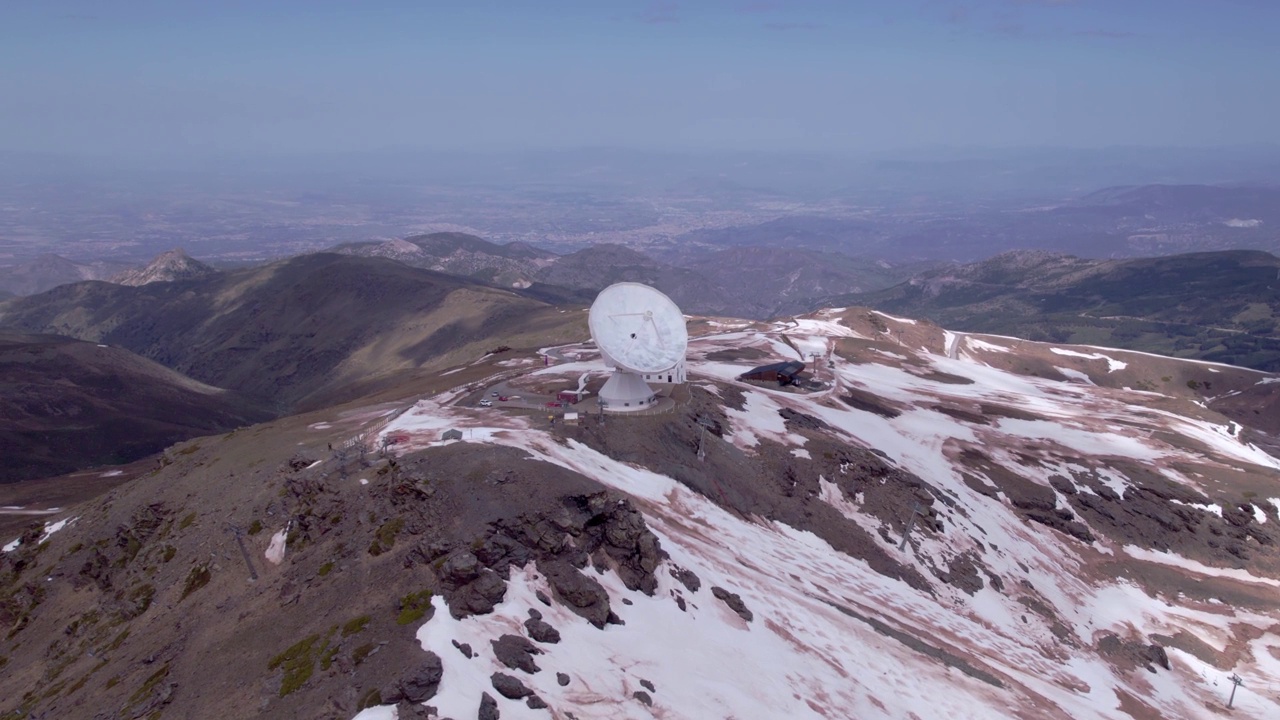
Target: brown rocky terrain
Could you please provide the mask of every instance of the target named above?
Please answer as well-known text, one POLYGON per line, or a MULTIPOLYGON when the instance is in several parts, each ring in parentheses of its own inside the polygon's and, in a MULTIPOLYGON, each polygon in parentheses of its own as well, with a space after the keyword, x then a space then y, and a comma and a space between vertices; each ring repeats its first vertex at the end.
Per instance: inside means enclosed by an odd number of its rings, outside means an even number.
POLYGON ((951 334, 935 326, 855 308, 726 331, 706 320, 689 348, 690 384, 670 391, 670 413, 549 422, 544 412, 476 406, 499 383, 556 388, 603 369, 589 343, 556 350, 561 366, 543 367, 531 345, 366 390, 361 400, 173 446, 147 472, 89 502, 36 522, 0 559, 0 664, 0 710, 16 717, 357 717, 429 717, 577 717, 810 717, 1009 716, 1030 718, 1195 717, 1226 711, 1216 681, 1238 672, 1250 690, 1236 699, 1236 716, 1265 718, 1277 705, 1264 693, 1280 611, 1271 595, 1280 575, 1280 507, 1271 502, 1280 462, 1246 442, 1228 419, 1205 407, 1203 393, 1271 386, 1267 373, 1112 351, 951 334), (817 359, 814 387, 772 388, 737 381, 743 370, 793 354, 817 359), (902 688, 884 690, 885 667, 899 668, 902 688), (464 440, 443 441, 444 429, 460 429, 464 440))
POLYGON ((180 440, 251 424, 269 417, 266 408, 238 394, 197 382, 122 349, 55 336, 0 333, 0 457, 0 483, 62 474, 85 467, 128 463, 159 451, 180 440))

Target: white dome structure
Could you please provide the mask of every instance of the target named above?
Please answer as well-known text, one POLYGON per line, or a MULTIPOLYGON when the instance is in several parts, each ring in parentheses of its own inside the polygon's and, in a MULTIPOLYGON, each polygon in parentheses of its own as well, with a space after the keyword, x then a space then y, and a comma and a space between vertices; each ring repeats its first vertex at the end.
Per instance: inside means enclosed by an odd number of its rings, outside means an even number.
POLYGON ((652 377, 680 368, 681 377, 689 337, 682 312, 666 295, 649 286, 637 283, 625 282, 612 285, 602 290, 591 307, 588 319, 592 337, 604 355, 605 363, 615 370, 598 394, 598 400, 603 411, 618 413, 633 412, 650 408, 657 400, 657 396, 644 380, 645 375, 652 377))

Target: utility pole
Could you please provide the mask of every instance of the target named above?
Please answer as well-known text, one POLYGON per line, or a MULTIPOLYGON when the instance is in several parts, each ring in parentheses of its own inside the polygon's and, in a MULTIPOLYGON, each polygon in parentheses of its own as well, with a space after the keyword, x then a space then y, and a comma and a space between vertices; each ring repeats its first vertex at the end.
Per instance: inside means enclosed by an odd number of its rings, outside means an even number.
POLYGON ((918 501, 913 504, 912 512, 907 522, 904 532, 903 537, 898 549, 901 551, 905 549, 909 538, 909 535, 914 525, 916 518, 920 513, 919 512, 920 506, 918 501))
POLYGON ((1233 674, 1229 679, 1233 684, 1231 694, 1227 705, 1228 709, 1232 709, 1235 693, 1238 688, 1243 685, 1243 681, 1237 674, 1233 674))
POLYGON ((700 461, 705 461, 706 452, 705 449, 705 438, 707 429, 711 421, 704 416, 699 416, 696 422, 701 427, 701 431, 698 446, 697 456, 700 461))
POLYGON ((238 546, 249 572, 251 581, 258 581, 258 576, 251 560, 250 555, 243 541, 243 531, 237 525, 229 527, 235 536, 238 546))

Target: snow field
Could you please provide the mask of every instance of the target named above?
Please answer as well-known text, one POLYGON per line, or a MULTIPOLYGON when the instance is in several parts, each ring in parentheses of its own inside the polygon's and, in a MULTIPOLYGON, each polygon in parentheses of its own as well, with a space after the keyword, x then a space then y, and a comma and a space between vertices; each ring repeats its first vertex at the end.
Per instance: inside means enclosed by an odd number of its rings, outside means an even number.
MULTIPOLYGON (((859 718, 942 717, 1104 718, 1118 715, 1118 690, 1138 698, 1166 717, 1195 717, 1226 696, 1212 683, 1225 674, 1170 648, 1174 672, 1120 674, 1090 648, 1107 631, 1127 638, 1187 631, 1219 649, 1246 641, 1250 650, 1236 670, 1256 687, 1280 675, 1280 660, 1266 648, 1277 645, 1276 618, 1206 603, 1176 605, 1122 580, 1099 585, 1086 571, 1105 556, 1166 565, 1193 574, 1276 588, 1280 581, 1103 540, 1084 547, 1021 519, 1005 502, 975 494, 964 485, 955 456, 964 448, 981 448, 996 463, 1044 486, 1051 475, 1092 474, 1121 496, 1130 481, 1112 468, 1075 465, 1063 457, 1126 458, 1191 484, 1163 461, 1246 462, 1258 469, 1280 468, 1275 459, 1239 441, 1230 428, 1152 408, 1137 417, 1123 395, 1000 371, 965 358, 928 357, 935 369, 974 380, 973 384, 942 383, 889 364, 840 364, 835 385, 858 386, 909 409, 892 419, 808 396, 744 386, 734 378, 753 365, 689 360, 690 373, 738 385, 747 399, 743 411, 728 409, 734 445, 754 449, 766 438, 790 447, 805 441, 789 433, 777 410, 786 407, 817 416, 855 444, 875 448, 951 497, 953 508, 937 504, 947 529, 942 536, 916 532, 905 553, 888 544, 885 552, 929 576, 927 563, 943 569, 961 552, 974 552, 1006 585, 1002 594, 988 582, 974 596, 934 581, 935 595, 923 594, 834 549, 812 534, 765 520, 743 521, 665 476, 609 458, 571 440, 563 445, 515 418, 481 418, 438 397, 397 418, 383 431, 413 434, 405 449, 433 446, 448 427, 471 428, 485 442, 520 447, 537 459, 561 465, 632 496, 673 563, 696 572, 704 586, 691 595, 660 567, 655 598, 627 590, 612 572, 598 577, 626 625, 598 630, 562 607, 544 608, 532 595, 545 585, 533 566, 512 571, 507 598, 494 614, 454 621, 438 597, 437 614, 419 630, 419 641, 446 661, 441 695, 431 701, 446 716, 473 716, 482 690, 497 698, 503 718, 547 717, 493 692, 488 676, 497 669, 519 677, 554 708, 571 710, 578 717, 819 717, 820 709, 859 718), (537 607, 565 639, 535 659, 544 671, 532 676, 499 667, 487 643, 505 632, 520 634, 529 607, 537 607), (886 623, 1000 678, 1006 687, 996 688, 937 662, 831 607, 831 602, 886 623), (940 402, 1001 404, 1038 415, 1038 421, 1001 417, 990 425, 971 424, 928 408, 940 402), (1051 635, 1051 623, 1017 602, 1019 594, 1041 599, 1085 640, 1085 648, 1062 645, 1051 635), (710 595, 711 584, 740 594, 756 618, 747 624, 710 595), (1148 436, 1153 429, 1181 434, 1214 455, 1204 457, 1148 436), (657 684, 652 710, 629 698, 641 677, 657 684), (469 642, 479 657, 466 661, 450 641, 469 642), (1004 447, 1036 456, 1041 465, 1028 465, 1004 447), (566 689, 555 683, 556 670, 573 676, 566 689), (681 613, 671 594, 684 595, 690 611, 681 613), (1240 625, 1256 627, 1261 637, 1239 634, 1240 625)), ((820 498, 874 535, 879 522, 826 478, 819 478, 820 498)), ((758 333, 737 333, 693 340, 702 354, 722 348, 765 345, 787 359, 796 352, 758 333)), ((1236 703, 1246 717, 1272 716, 1276 704, 1241 690, 1236 703)), ((1054 353, 1107 361, 1111 372, 1127 365, 1108 356, 1050 348, 1054 353)), ((796 458, 809 456, 804 447, 791 447, 796 458)), ((822 340, 807 336, 800 348, 822 340)))

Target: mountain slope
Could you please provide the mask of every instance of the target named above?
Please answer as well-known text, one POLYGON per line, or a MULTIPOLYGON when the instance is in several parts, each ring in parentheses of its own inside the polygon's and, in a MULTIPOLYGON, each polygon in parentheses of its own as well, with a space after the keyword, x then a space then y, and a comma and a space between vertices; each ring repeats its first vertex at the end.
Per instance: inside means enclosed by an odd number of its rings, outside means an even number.
POLYGON ((56 333, 124 347, 203 382, 232 389, 275 404, 280 410, 332 401, 353 384, 431 364, 474 359, 496 344, 493 336, 537 342, 580 320, 534 299, 461 278, 409 267, 387 260, 316 253, 262 266, 183 281, 130 287, 96 282, 67 285, 37 296, 12 300, 0 307, 0 324, 32 332, 56 333))
POLYGON ((1269 500, 1280 477, 1280 461, 1243 442, 1235 425, 1198 404, 1194 387, 1159 379, 1175 372, 1231 388, 1273 384, 1272 374, 1136 354, 950 334, 934 326, 857 309, 694 337, 689 352, 690 385, 675 389, 668 414, 549 424, 542 415, 476 406, 477 395, 497 383, 554 389, 605 369, 588 343, 557 348, 562 364, 543 367, 533 354, 478 366, 490 376, 427 392, 406 385, 398 402, 358 402, 175 448, 174 463, 29 532, 0 557, 0 615, 11 630, 0 646, 10 663, 0 678, 0 709, 88 718, 108 708, 124 716, 419 718, 428 704, 441 716, 522 718, 783 717, 941 717, 1106 718, 1202 717, 1224 711, 1227 675, 1245 678, 1232 716, 1264 719, 1280 709, 1269 688, 1280 673, 1277 657, 1280 504, 1269 500), (735 378, 758 362, 795 353, 833 358, 814 370, 828 386, 812 393, 746 384, 735 378), (440 439, 452 427, 464 440, 440 439))
POLYGON ((213 274, 217 272, 213 267, 192 258, 180 247, 163 253, 158 256, 144 268, 125 271, 111 278, 111 282, 131 286, 138 286, 156 282, 171 282, 181 280, 189 280, 213 274))
POLYGON ((829 304, 864 304, 899 314, 930 319, 960 330, 1130 348, 1280 371, 1280 258, 1259 251, 1232 251, 1125 260, 1089 260, 1056 254, 1019 251, 1001 255, 983 262, 926 272, 904 283, 882 291, 833 297, 829 304))
POLYGON ((152 454, 175 442, 199 435, 219 432, 266 419, 267 411, 235 394, 199 383, 126 351, 55 336, 0 333, 0 457, 0 483, 61 474, 93 465, 125 463, 152 454))
POLYGON ((44 254, 28 262, 8 267, 0 267, 0 290, 16 295, 29 295, 39 293, 60 285, 88 280, 104 280, 128 268, 127 264, 104 261, 89 263, 79 263, 51 254, 44 254))
POLYGON ((521 242, 514 242, 500 245, 469 234, 452 232, 441 232, 381 242, 347 243, 334 248, 333 252, 368 257, 384 257, 410 265, 477 279, 507 287, 526 287, 539 268, 552 261, 556 255, 521 242))
POLYGON ((696 270, 676 267, 659 262, 637 251, 622 245, 601 243, 560 257, 537 272, 536 279, 546 284, 597 291, 617 282, 640 282, 658 288, 670 297, 685 311, 712 314, 733 314, 733 303, 729 293, 710 278, 696 270))

